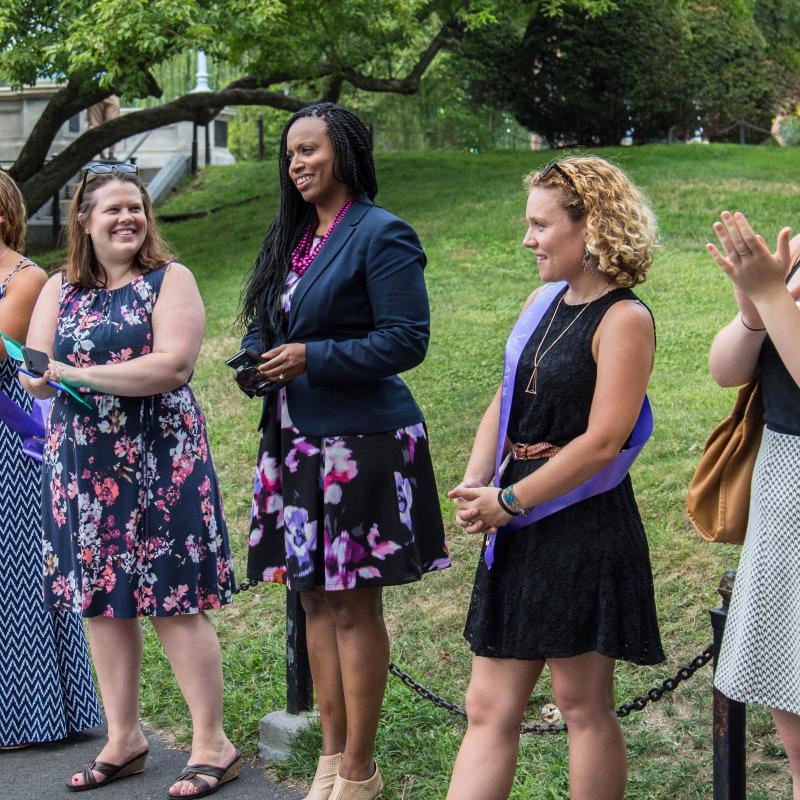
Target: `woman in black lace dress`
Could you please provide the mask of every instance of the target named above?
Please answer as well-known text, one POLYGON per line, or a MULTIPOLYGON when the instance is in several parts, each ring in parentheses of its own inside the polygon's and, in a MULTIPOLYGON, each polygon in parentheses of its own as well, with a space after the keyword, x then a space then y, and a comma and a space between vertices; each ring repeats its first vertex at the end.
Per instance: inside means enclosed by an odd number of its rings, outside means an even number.
POLYGON ((503 452, 515 451, 501 478, 502 491, 491 485, 501 410, 501 391, 495 395, 480 424, 463 482, 449 493, 457 506, 457 521, 469 533, 500 534, 485 541, 464 633, 475 655, 466 701, 469 725, 455 765, 448 797, 452 800, 494 800, 508 797, 514 779, 520 724, 530 695, 547 662, 557 704, 569 727, 569 779, 571 800, 620 800, 627 780, 625 744, 614 709, 613 671, 616 658, 647 665, 663 660, 656 618, 647 542, 628 475, 613 487, 522 527, 502 529, 514 518, 575 489, 612 462, 629 441, 642 406, 654 358, 655 334, 652 315, 629 288, 642 281, 651 262, 656 229, 650 210, 636 188, 620 169, 597 157, 575 157, 562 160, 528 176, 527 231, 523 244, 534 253, 542 281, 565 283, 533 292, 525 308, 545 289, 553 297, 519 355, 503 452), (494 554, 485 553, 490 540, 494 554))

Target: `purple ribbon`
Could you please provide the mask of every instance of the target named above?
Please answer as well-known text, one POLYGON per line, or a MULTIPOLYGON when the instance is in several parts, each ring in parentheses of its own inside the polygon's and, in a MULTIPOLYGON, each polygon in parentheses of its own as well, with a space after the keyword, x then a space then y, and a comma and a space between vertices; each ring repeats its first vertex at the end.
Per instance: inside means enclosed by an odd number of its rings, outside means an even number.
POLYGON ((45 432, 45 421, 49 407, 49 400, 35 400, 30 414, 26 412, 12 400, 5 392, 0 391, 0 421, 4 422, 8 427, 22 438, 22 452, 36 460, 41 461, 43 457, 43 447, 45 432))
MULTIPOLYGON (((561 496, 537 505, 530 513, 514 517, 498 532, 524 527, 576 503, 607 491, 619 485, 653 432, 653 414, 646 394, 641 409, 630 438, 630 446, 619 453, 614 460, 578 487, 561 496)), ((546 285, 531 304, 521 314, 508 338, 505 351, 494 480, 495 486, 500 487, 500 474, 518 363, 524 348, 545 313, 559 293, 567 285, 566 281, 546 285)), ((491 569, 494 559, 494 552, 497 533, 489 536, 484 556, 487 567, 491 569)))

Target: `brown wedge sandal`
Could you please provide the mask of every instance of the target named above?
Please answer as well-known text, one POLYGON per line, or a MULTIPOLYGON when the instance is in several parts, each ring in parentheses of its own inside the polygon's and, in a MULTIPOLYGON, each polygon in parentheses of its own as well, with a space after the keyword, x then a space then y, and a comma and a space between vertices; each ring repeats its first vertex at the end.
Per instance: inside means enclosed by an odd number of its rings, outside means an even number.
POLYGON ((149 750, 145 750, 121 765, 94 760, 86 763, 82 768, 82 772, 84 783, 78 785, 67 783, 66 788, 72 792, 76 792, 97 789, 117 780, 137 774, 143 773, 149 750), (98 781, 94 774, 94 770, 106 776, 105 780, 98 781))
POLYGON ((219 790, 222 785, 238 778, 241 766, 241 753, 237 750, 235 756, 227 766, 221 767, 205 764, 199 764, 187 765, 178 777, 175 782, 186 781, 201 791, 187 795, 167 793, 167 797, 171 800, 178 798, 200 798, 209 796, 219 790), (212 786, 199 775, 206 775, 217 779, 217 783, 212 786))

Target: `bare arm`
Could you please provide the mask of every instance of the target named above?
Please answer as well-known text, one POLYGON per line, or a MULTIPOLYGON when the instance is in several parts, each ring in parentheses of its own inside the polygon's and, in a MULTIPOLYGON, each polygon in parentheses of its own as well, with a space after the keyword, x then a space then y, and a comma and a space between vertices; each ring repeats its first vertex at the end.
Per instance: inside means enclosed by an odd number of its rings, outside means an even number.
MULTIPOLYGON (((758 357, 766 335, 766 330, 751 330, 765 327, 759 311, 751 299, 734 284, 734 290, 740 311, 733 320, 720 330, 715 337, 709 353, 709 370, 717 384, 724 387, 739 386, 753 379, 756 373, 758 357)), ((789 292, 795 300, 800 294, 800 270, 788 283, 789 292)), ((790 252, 797 253, 800 249, 800 236, 793 238, 790 244, 790 252)), ((723 258, 715 248, 711 251, 718 261, 723 258)), ((790 257, 789 266, 793 263, 790 257)), ((776 252, 772 258, 778 257, 776 252)))
MULTIPOLYGON (((0 305, 0 330, 7 335, 20 342, 25 342, 27 337, 33 311, 40 293, 47 280, 46 273, 37 266, 31 265, 17 272, 6 287, 5 295, 0 305)), ((0 342, 0 360, 4 360, 7 354, 1 339, 0 342)))
POLYGON ((76 367, 53 361, 50 366, 55 379, 65 381, 71 385, 84 386, 103 393, 134 397, 147 396, 171 391, 186 383, 191 374, 200 351, 205 325, 204 307, 193 274, 184 266, 173 262, 164 278, 152 315, 153 339, 153 352, 121 363, 82 367, 76 367))
MULTIPOLYGON (((60 273, 49 278, 40 293, 32 315, 26 341, 27 345, 42 352, 47 353, 52 359, 53 351, 53 343, 57 327, 59 300, 62 281, 62 277, 60 273)), ((47 378, 53 378, 49 370, 42 378, 35 379, 19 373, 19 379, 23 387, 31 394, 40 399, 45 399, 54 395, 56 390, 47 384, 47 378)))
POLYGON ((800 275, 795 275, 787 286, 784 281, 791 264, 791 250, 800 244, 800 236, 790 242, 790 231, 787 227, 780 232, 776 252, 771 254, 763 238, 754 233, 743 214, 724 212, 721 221, 714 226, 726 255, 712 245, 708 246, 709 251, 733 283, 741 308, 743 299, 752 309, 763 332, 750 332, 741 322, 752 322, 741 314, 719 332, 715 338, 709 357, 709 364, 713 377, 722 386, 740 385, 754 377, 759 353, 767 332, 794 381, 800 385, 800 353, 796 346, 800 332, 800 314, 794 300, 800 293, 800 275))

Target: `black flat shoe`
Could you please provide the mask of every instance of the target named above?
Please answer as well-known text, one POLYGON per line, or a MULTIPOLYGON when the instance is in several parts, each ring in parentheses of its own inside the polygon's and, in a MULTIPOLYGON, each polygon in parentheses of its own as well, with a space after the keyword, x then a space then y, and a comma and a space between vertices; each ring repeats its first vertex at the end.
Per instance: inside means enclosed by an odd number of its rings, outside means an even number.
POLYGON ((117 765, 95 760, 86 763, 82 768, 84 783, 78 785, 67 783, 66 788, 72 792, 76 792, 97 789, 117 780, 143 772, 149 750, 145 750, 121 765, 117 765), (98 781, 94 774, 94 770, 106 776, 105 780, 98 781))

